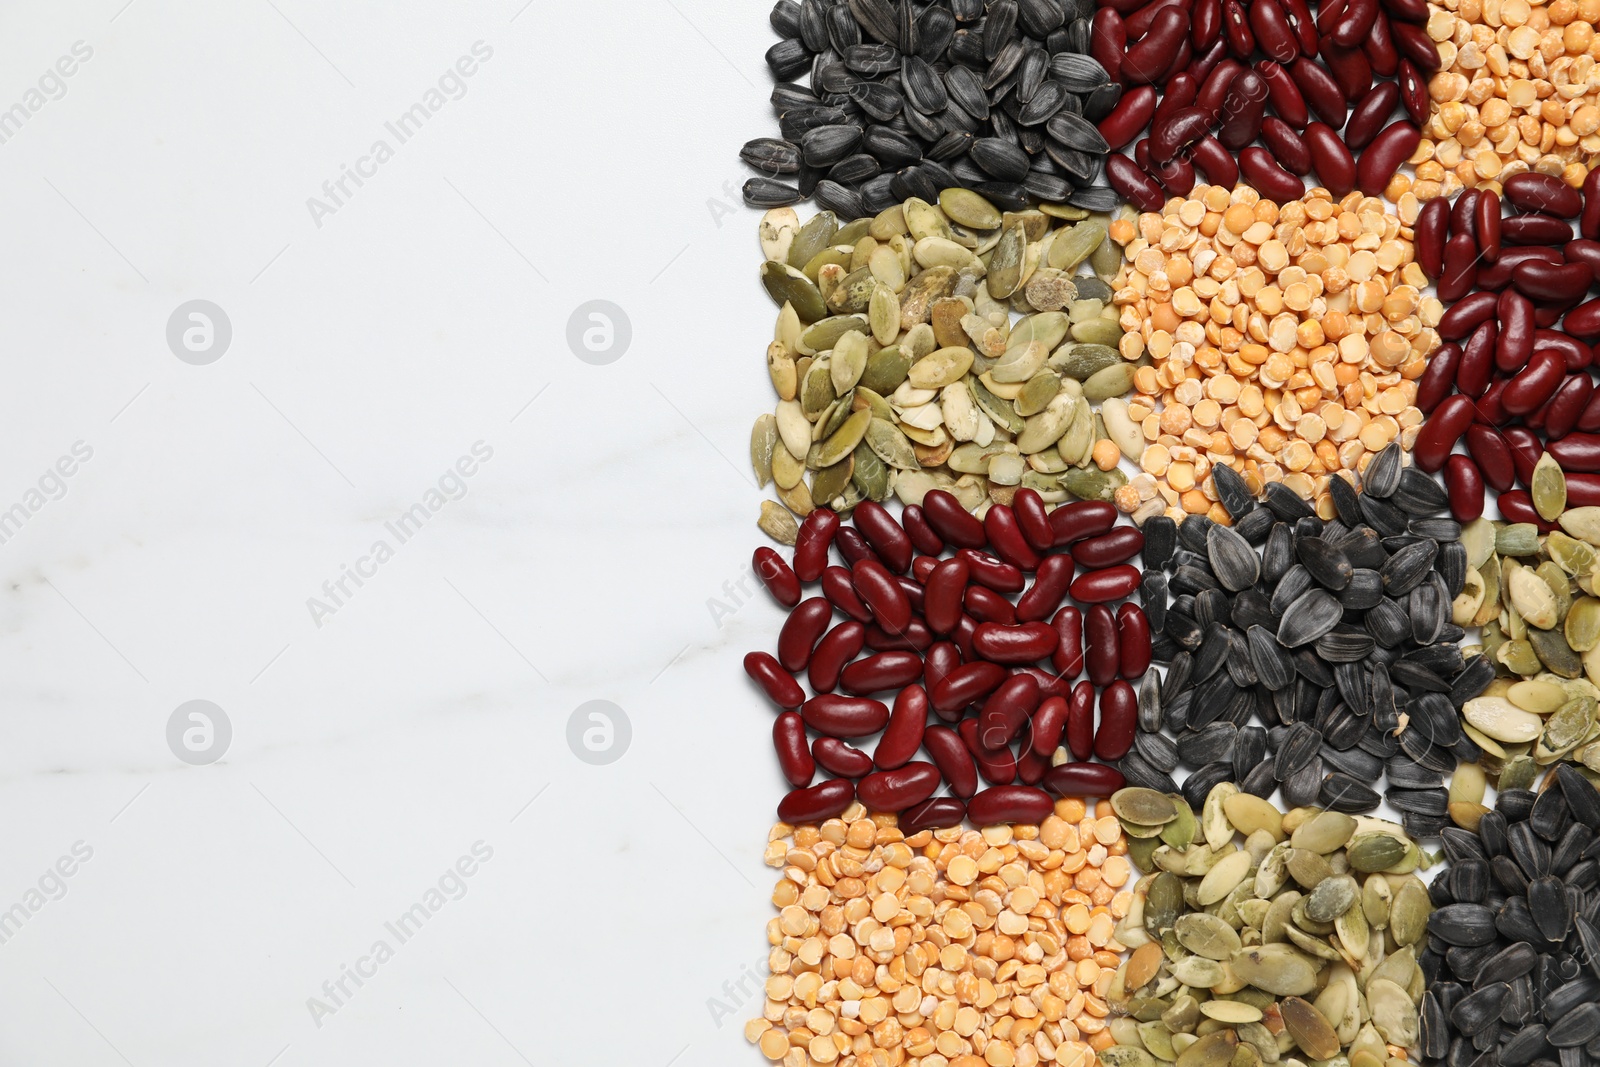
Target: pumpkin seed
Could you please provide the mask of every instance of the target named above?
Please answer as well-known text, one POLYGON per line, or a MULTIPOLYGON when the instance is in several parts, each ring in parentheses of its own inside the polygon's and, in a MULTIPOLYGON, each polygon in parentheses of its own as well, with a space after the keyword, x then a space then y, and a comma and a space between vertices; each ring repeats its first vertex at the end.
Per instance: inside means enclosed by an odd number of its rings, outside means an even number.
POLYGON ((791 513, 773 501, 762 501, 758 523, 759 528, 778 543, 791 546, 796 543, 798 535, 798 525, 791 513))
POLYGON ((1564 512, 1567 496, 1567 489, 1565 476, 1559 464, 1547 452, 1542 454, 1535 466, 1529 482, 1531 499, 1537 513, 1547 522, 1554 522, 1564 512))
POLYGON ((871 450, 887 465, 898 470, 919 470, 920 466, 912 446, 901 431, 883 419, 872 418, 865 431, 865 440, 871 450))

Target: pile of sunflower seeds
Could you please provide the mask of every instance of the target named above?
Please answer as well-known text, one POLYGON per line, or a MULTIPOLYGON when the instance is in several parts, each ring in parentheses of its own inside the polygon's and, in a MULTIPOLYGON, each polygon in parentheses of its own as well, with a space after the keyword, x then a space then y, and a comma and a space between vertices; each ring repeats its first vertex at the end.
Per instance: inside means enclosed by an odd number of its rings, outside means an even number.
POLYGON ((1289 488, 1273 482, 1259 506, 1240 477, 1221 463, 1215 469, 1218 497, 1234 523, 1228 527, 1191 514, 1179 526, 1161 516, 1144 523, 1142 602, 1157 637, 1154 659, 1168 664, 1165 680, 1144 679, 1140 694, 1141 737, 1120 766, 1129 783, 1177 793, 1171 774, 1180 764, 1193 768, 1180 792, 1196 807, 1219 782, 1238 781, 1244 792, 1267 798, 1281 786, 1285 804, 1353 813, 1373 811, 1385 797, 1415 837, 1436 836, 1447 823, 1449 802, 1443 779, 1460 761, 1477 762, 1480 748, 1463 730, 1457 709, 1479 695, 1496 675, 1490 659, 1462 655, 1463 628, 1450 621, 1451 605, 1466 583, 1468 556, 1455 520, 1439 517, 1448 503, 1440 484, 1405 462, 1398 442, 1373 458, 1360 493, 1340 476, 1329 482, 1339 517, 1324 522, 1289 488), (1383 798, 1374 786, 1387 776, 1383 798))
POLYGON ((1119 199, 1102 181, 1107 144, 1095 126, 1120 100, 1121 90, 1089 54, 1094 0, 778 0, 769 22, 782 39, 765 54, 777 84, 771 96, 782 136, 757 138, 744 146, 740 156, 763 175, 745 183, 744 198, 753 207, 787 206, 814 195, 819 205, 848 220, 873 214, 913 196, 932 201, 941 189, 966 185, 1008 209, 1021 210, 1033 199, 1068 203, 1095 211, 1113 211, 1119 199))
POLYGON ((1139 455, 1138 431, 1110 433, 1093 405, 1130 391, 1136 366, 1118 355, 1121 330, 1108 281, 1121 265, 1122 250, 1107 236, 1112 217, 1065 205, 1006 213, 970 189, 945 189, 931 203, 917 198, 842 226, 832 212, 820 212, 802 225, 793 208, 772 209, 761 221, 762 282, 780 310, 766 365, 779 398, 775 412, 756 419, 750 453, 759 483, 775 482, 781 504, 765 504, 760 526, 787 544, 799 517, 824 504, 843 515, 863 499, 917 504, 930 489, 945 489, 978 514, 990 502, 1009 503, 1019 487, 1033 488, 1051 505, 1071 499, 1109 500, 1128 480, 1114 460, 1139 455))
POLYGON ((1110 803, 1129 837, 1130 856, 1146 874, 1135 886, 1133 904, 1114 934, 1133 953, 1118 971, 1105 998, 1118 1014, 1108 1027, 1116 1045, 1099 1053, 1103 1067, 1249 1067, 1280 1063, 1348 1063, 1349 1067, 1394 1065, 1388 1045, 1414 1050, 1418 1044, 1425 973, 1418 960, 1433 908, 1426 887, 1414 872, 1423 860, 1418 846, 1394 823, 1309 807, 1282 813, 1268 802, 1225 783, 1210 788, 1197 817, 1184 798, 1134 786, 1114 794, 1110 803))
POLYGON ((1500 793, 1494 810, 1484 815, 1476 834, 1450 827, 1444 832, 1444 850, 1450 865, 1429 887, 1436 909, 1429 923, 1427 947, 1419 961, 1429 983, 1420 1012, 1421 1053, 1428 1061, 1463 1067, 1476 1063, 1521 1067, 1538 1062, 1579 1067, 1600 1055, 1600 808, 1600 792, 1571 764, 1558 764, 1541 793, 1519 788, 1500 793))

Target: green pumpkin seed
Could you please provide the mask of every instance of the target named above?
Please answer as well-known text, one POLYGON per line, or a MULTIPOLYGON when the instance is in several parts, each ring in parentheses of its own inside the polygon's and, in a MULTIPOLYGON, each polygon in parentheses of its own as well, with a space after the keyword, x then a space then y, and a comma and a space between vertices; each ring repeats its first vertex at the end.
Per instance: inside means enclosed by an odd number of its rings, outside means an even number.
POLYGON ((960 381, 973 365, 973 351, 964 347, 948 347, 936 350, 914 364, 910 368, 907 380, 913 387, 924 389, 940 389, 960 381))
POLYGON ((1526 789, 1531 787, 1537 774, 1537 766, 1532 756, 1524 754, 1509 759, 1502 769, 1496 783, 1497 793, 1517 789, 1526 789))
POLYGON ((1120 361, 1115 365, 1106 367, 1092 375, 1083 385, 1083 396, 1091 401, 1099 402, 1115 396, 1120 397, 1132 388, 1136 366, 1125 361, 1120 361))
POLYGON ((1349 843, 1346 854, 1350 867, 1357 872, 1368 873, 1386 870, 1401 862, 1407 853, 1407 844, 1390 834, 1379 832, 1366 832, 1355 835, 1349 843))
POLYGON ((880 350, 869 357, 859 384, 882 396, 892 393, 907 379, 912 361, 899 345, 891 345, 880 350))
POLYGON ((1223 802, 1223 811, 1229 822, 1235 829, 1247 836, 1263 830, 1270 834, 1274 843, 1284 840, 1282 825, 1282 814, 1267 801, 1251 794, 1241 792, 1225 798, 1223 802))
POLYGON ((1321 855, 1327 855, 1347 845, 1356 829, 1357 823, 1353 817, 1340 812, 1327 811, 1318 813, 1295 829, 1290 840, 1294 848, 1302 848, 1321 855))
POLYGON ((1123 821, 1142 826, 1162 826, 1177 817, 1177 807, 1169 797, 1154 790, 1130 787, 1115 791, 1110 800, 1113 812, 1123 821))
POLYGON ((1575 600, 1564 621, 1563 632, 1569 646, 1577 653, 1587 653, 1600 644, 1600 599, 1584 595, 1575 600))
POLYGON ((1048 266, 1071 273, 1077 269, 1102 243, 1106 242, 1107 226, 1095 221, 1086 220, 1066 230, 1056 238, 1051 247, 1048 259, 1048 266))
POLYGON ((965 189, 954 188, 941 191, 938 204, 949 220, 975 230, 992 230, 1002 225, 1002 215, 996 207, 978 193, 965 189))
POLYGON ((1161 828, 1161 839, 1172 848, 1185 849, 1193 842, 1199 827, 1193 812, 1181 797, 1175 799, 1176 818, 1161 828))
POLYGON ((1500 526, 1495 533, 1495 551, 1503 556, 1523 557, 1535 555, 1538 551, 1539 545, 1537 527, 1529 523, 1517 523, 1500 526))
POLYGON ((812 499, 820 504, 829 504, 841 496, 852 480, 853 470, 852 453, 846 453, 841 461, 818 470, 812 475, 811 491, 812 499))
POLYGON ((1386 979, 1378 979, 1367 983, 1366 996, 1373 1025, 1388 1042, 1404 1047, 1415 1047, 1419 1036, 1417 1010, 1405 989, 1386 979))
POLYGON ((813 355, 835 348, 840 338, 852 331, 866 334, 869 330, 867 319, 859 315, 836 315, 816 321, 801 332, 796 344, 797 350, 803 355, 813 355))
POLYGON ((1081 382, 1086 382, 1098 372, 1123 362, 1117 351, 1108 345, 1074 343, 1060 346, 1051 356, 1048 363, 1062 374, 1081 382))
POLYGON ((1248 852, 1237 850, 1220 858, 1204 876, 1196 895, 1198 901, 1203 907, 1219 902, 1235 889, 1250 874, 1252 867, 1252 858, 1248 852))
POLYGON ((864 440, 853 451, 852 481, 866 499, 881 503, 889 498, 891 491, 891 481, 889 469, 864 440))
POLYGON ((1172 929, 1177 919, 1184 912, 1184 895, 1182 882, 1176 875, 1169 872, 1161 872, 1154 877, 1147 891, 1145 906, 1145 927, 1158 936, 1172 929))
POLYGON ((1314 887, 1306 900, 1306 915, 1315 922, 1324 923, 1333 921, 1349 909, 1358 897, 1360 890, 1355 880, 1347 874, 1327 878, 1314 887))
POLYGON ((1363 885, 1362 904, 1369 926, 1375 929, 1385 929, 1389 926, 1393 897, 1393 891, 1387 878, 1380 874, 1375 873, 1368 876, 1363 885))
POLYGON ((790 304, 802 322, 811 323, 823 318, 826 314, 826 308, 820 292, 814 282, 798 269, 776 261, 767 261, 762 265, 760 275, 763 286, 777 305, 790 304))
POLYGON ((814 216, 799 228, 792 241, 786 263, 790 266, 797 268, 803 267, 820 252, 834 243, 834 238, 838 231, 837 217, 830 211, 823 211, 814 216))
POLYGON ((798 525, 791 513, 773 501, 762 501, 757 526, 765 533, 780 544, 792 546, 796 543, 798 534, 798 525))
POLYGON ((1107 473, 1097 470, 1071 470, 1062 475, 1062 487, 1079 500, 1096 500, 1111 501, 1117 489, 1127 484, 1127 477, 1122 471, 1115 469, 1107 473))
POLYGON ((1261 1009, 1240 1001, 1222 1000, 1212 1000, 1201 1005, 1201 1011, 1207 1017, 1229 1025, 1237 1026, 1260 1021, 1264 1017, 1261 1009))
POLYGON ((1027 238, 1021 223, 1009 226, 1005 229, 990 258, 986 282, 989 294, 996 300, 1004 300, 1012 296, 1022 284, 1024 263, 1027 257, 1027 238))
POLYGON ((1279 1010, 1285 1029, 1296 1045, 1312 1060, 1331 1060, 1340 1053, 1341 1044, 1332 1024, 1317 1008, 1300 997, 1292 995, 1279 1003, 1279 1010))
MULTIPOLYGON (((1208 960, 1220 962, 1230 959, 1242 946, 1239 934, 1226 922, 1214 915, 1196 912, 1184 915, 1177 919, 1173 929, 1180 944, 1191 952, 1208 960)), ((1208 986, 1216 983, 1199 983, 1208 986)))
POLYGON ((1565 475, 1559 464, 1547 452, 1542 454, 1533 471, 1529 482, 1531 499, 1537 513, 1547 522, 1554 522, 1566 508, 1567 490, 1565 475))
POLYGON ((868 305, 868 319, 871 331, 875 339, 882 345, 892 344, 899 335, 901 310, 898 296, 890 286, 878 281, 872 290, 868 305))
POLYGON ((771 414, 764 414, 758 417, 752 429, 750 445, 750 455, 752 467, 756 475, 758 488, 764 488, 772 478, 772 461, 774 449, 778 442, 777 418, 771 414))
POLYGON ((1157 1061, 1146 1050, 1132 1046, 1117 1045, 1108 1048, 1098 1053, 1100 1067, 1158 1067, 1157 1061))
POLYGON ((1278 996, 1305 996, 1316 988, 1317 970, 1305 956, 1292 947, 1282 944, 1267 944, 1244 949, 1234 955, 1232 966, 1237 977, 1249 984, 1278 996))
POLYGON ((1017 413, 1025 418, 1041 412, 1060 391, 1061 385, 1061 377, 1048 370, 1037 373, 1028 380, 1014 404, 1017 413))
POLYGON ((898 470, 919 470, 920 466, 912 445, 898 429, 888 422, 879 418, 872 418, 865 431, 865 441, 874 453, 887 465, 898 470))
POLYGON ((1395 892, 1390 911, 1389 929, 1397 945, 1404 947, 1416 945, 1426 932, 1428 918, 1433 909, 1426 888, 1418 878, 1410 877, 1395 892))

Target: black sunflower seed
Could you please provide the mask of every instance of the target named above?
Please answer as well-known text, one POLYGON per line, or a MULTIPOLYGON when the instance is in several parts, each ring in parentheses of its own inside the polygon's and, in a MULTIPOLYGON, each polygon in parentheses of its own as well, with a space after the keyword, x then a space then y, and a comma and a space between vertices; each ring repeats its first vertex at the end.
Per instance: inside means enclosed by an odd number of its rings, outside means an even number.
POLYGON ((1376 809, 1381 799, 1375 791, 1365 784, 1342 772, 1333 772, 1324 779, 1319 794, 1322 805, 1330 810, 1353 814, 1363 813, 1376 809))
POLYGON ((1362 487, 1365 494, 1381 499, 1389 497, 1398 489, 1403 468, 1403 452, 1400 443, 1396 441, 1385 447, 1371 460, 1362 476, 1362 487))
POLYGON ((1469 903, 1455 903, 1437 909, 1429 918, 1428 929, 1430 934, 1439 938, 1449 945, 1469 947, 1491 943, 1496 935, 1494 911, 1484 905, 1469 903))
POLYGON ((1069 96, 1068 90, 1058 82, 1046 82, 1034 93, 1019 113, 1017 121, 1024 126, 1037 126, 1044 123, 1061 111, 1069 96))
POLYGON ((780 81, 787 81, 804 72, 812 65, 811 54, 800 39, 787 39, 780 41, 769 48, 765 55, 765 59, 775 78, 780 81))
POLYGON ((1266 487, 1264 495, 1264 503, 1283 521, 1292 522, 1303 517, 1314 517, 1314 513, 1308 503, 1287 486, 1280 482, 1270 482, 1266 487))
POLYGON ((1600 1004, 1590 1001, 1566 1013, 1548 1029, 1547 1039, 1551 1045, 1563 1049, 1584 1045, 1600 1036, 1600 1004))
POLYGON ((1026 153, 1015 144, 993 137, 975 139, 970 150, 971 158, 987 173, 995 178, 1005 181, 1021 182, 1030 171, 1026 153))
POLYGON ((1418 516, 1429 516, 1445 510, 1448 505, 1448 499, 1441 483, 1415 466, 1405 468, 1402 472, 1396 489, 1390 499, 1395 506, 1409 515, 1418 516))
POLYGON ((1511 989, 1508 983, 1495 983, 1479 989, 1459 1001, 1450 1012, 1450 1020, 1462 1034, 1474 1035, 1498 1020, 1504 1002, 1511 989))
POLYGON ((1509 855, 1531 880, 1548 874, 1551 855, 1550 846, 1537 835, 1526 821, 1518 821, 1508 828, 1506 836, 1509 855))
POLYGON ((916 31, 916 51, 921 57, 934 63, 944 57, 956 29, 956 19, 950 11, 935 5, 929 5, 918 17, 916 31))
POLYGON ((746 204, 751 207, 765 209, 788 206, 798 203, 802 198, 797 187, 773 179, 763 178, 751 178, 746 181, 743 187, 743 197, 746 204))
POLYGON ((1299 596, 1286 610, 1276 636, 1279 642, 1287 648, 1294 648, 1311 643, 1330 631, 1338 624, 1343 612, 1338 602, 1331 594, 1321 589, 1311 589, 1299 596))
POLYGON ((1045 125, 1046 132, 1051 139, 1066 148, 1079 152, 1100 155, 1110 150, 1108 144, 1095 125, 1079 115, 1064 111, 1054 116, 1045 125))
POLYGON ((1170 775, 1149 763, 1136 749, 1131 751, 1118 762, 1117 766, 1130 786, 1152 789, 1162 793, 1178 793, 1178 787, 1170 775))
POLYGON ((943 110, 950 98, 944 83, 928 62, 917 56, 906 56, 901 67, 901 80, 908 102, 916 109, 926 113, 935 113, 943 110))
POLYGON ((819 182, 814 192, 814 197, 819 207, 833 211, 843 217, 859 217, 864 214, 860 194, 848 187, 837 182, 825 179, 819 182))
POLYGON ((1180 760, 1177 746, 1171 739, 1160 733, 1140 732, 1135 735, 1134 744, 1135 750, 1156 769, 1169 774, 1178 767, 1180 760))
POLYGON ((847 0, 849 11, 867 35, 880 42, 887 44, 892 44, 898 41, 899 21, 894 7, 886 0, 847 0))
POLYGON ((1343 552, 1320 537, 1302 537, 1295 544, 1296 556, 1317 583, 1328 589, 1336 592, 1344 589, 1350 582, 1354 569, 1343 552))
POLYGON ((1230 762, 1217 762, 1195 769, 1184 782, 1181 788, 1182 795, 1192 808, 1199 809, 1205 798, 1215 786, 1233 778, 1233 769, 1230 762))

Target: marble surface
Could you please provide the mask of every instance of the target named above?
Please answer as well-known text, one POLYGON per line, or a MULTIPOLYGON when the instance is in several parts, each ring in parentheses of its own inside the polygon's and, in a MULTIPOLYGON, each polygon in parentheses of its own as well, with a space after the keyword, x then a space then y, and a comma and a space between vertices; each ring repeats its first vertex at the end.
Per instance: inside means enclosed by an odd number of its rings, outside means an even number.
POLYGON ((746 690, 738 659, 770 641, 780 617, 748 575, 758 497, 743 460, 750 421, 771 395, 760 364, 773 312, 756 284, 755 214, 739 205, 737 145, 768 128, 765 7, 723 0, 620 4, 78 0, 0 10, 0 183, 7 211, 0 405, 0 805, 8 830, 0 858, 0 1064, 615 1064, 753 1064, 739 1025, 758 1002, 771 876, 759 858, 781 781, 767 754, 770 715, 746 690))

